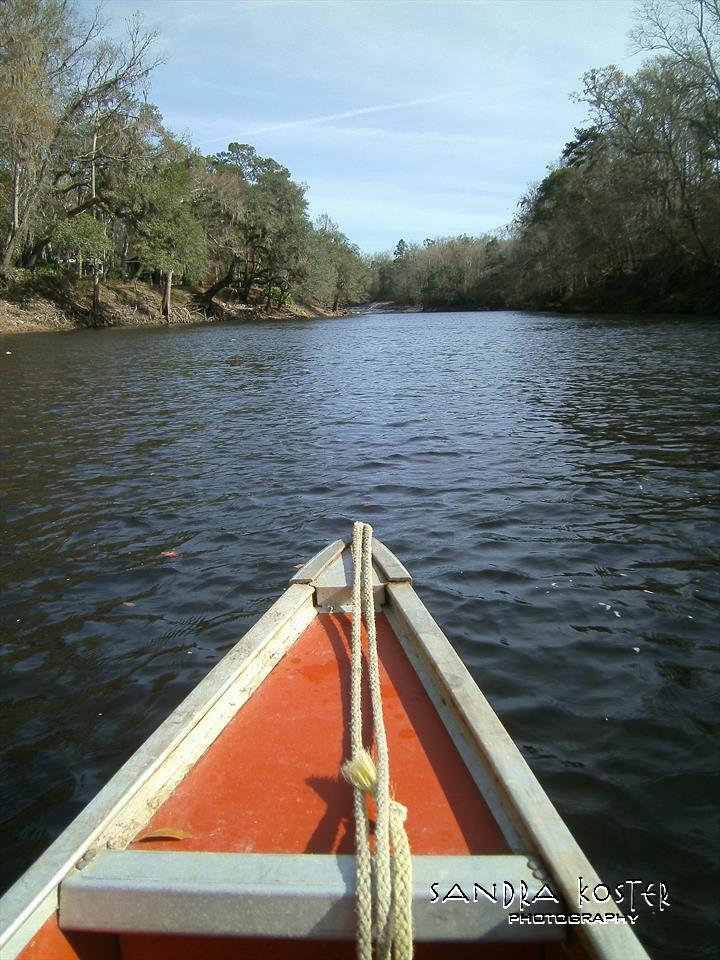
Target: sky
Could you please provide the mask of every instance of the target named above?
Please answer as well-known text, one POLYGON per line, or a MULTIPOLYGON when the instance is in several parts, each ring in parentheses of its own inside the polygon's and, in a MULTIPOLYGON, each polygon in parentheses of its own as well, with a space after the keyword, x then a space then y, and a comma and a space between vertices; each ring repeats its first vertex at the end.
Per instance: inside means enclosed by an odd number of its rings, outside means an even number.
MULTIPOLYGON (((587 107, 572 100, 586 70, 611 64, 632 72, 641 64, 627 37, 638 4, 630 0, 297 0, 106 0, 104 11, 110 32, 119 36, 128 17, 139 10, 146 28, 158 31, 157 49, 165 61, 153 72, 147 97, 159 107, 166 126, 209 155, 225 148, 230 141, 252 144, 260 155, 269 156, 288 167, 294 180, 306 184, 310 217, 326 212, 364 253, 393 250, 400 237, 408 241, 462 234, 479 235, 509 224, 527 187, 541 179, 587 116, 587 107)), ((95 4, 80 0, 78 8, 87 13, 95 4)))

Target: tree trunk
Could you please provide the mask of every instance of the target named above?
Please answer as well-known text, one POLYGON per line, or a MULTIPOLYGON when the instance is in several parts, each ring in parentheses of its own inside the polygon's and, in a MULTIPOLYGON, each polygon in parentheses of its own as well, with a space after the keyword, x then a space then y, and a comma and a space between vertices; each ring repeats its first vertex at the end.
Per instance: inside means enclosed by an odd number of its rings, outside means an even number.
POLYGON ((20 171, 17 165, 13 173, 12 194, 12 212, 10 225, 0 259, 0 278, 7 278, 10 273, 16 246, 20 236, 27 224, 28 215, 26 210, 20 217, 20 171))
POLYGON ((249 302, 254 273, 246 268, 245 273, 241 287, 241 301, 246 304, 249 302))
POLYGON ((11 236, 17 234, 19 225, 19 206, 20 184, 20 171, 18 166, 16 165, 13 176, 12 211, 11 236))
MULTIPOLYGON (((91 160, 91 187, 92 215, 93 219, 97 219, 97 210, 95 206, 96 196, 96 162, 97 132, 93 131, 93 136, 91 160)), ((97 260, 93 260, 93 305, 92 309, 96 324, 99 315, 100 299, 100 280, 97 260)))
POLYGON ((217 294, 234 282, 237 266, 237 258, 233 257, 226 274, 218 280, 202 295, 202 299, 209 305, 217 294))
POLYGON ((31 248, 25 252, 21 260, 23 266, 33 270, 50 241, 50 236, 43 236, 33 244, 31 248))
POLYGON ((5 245, 0 262, 0 281, 8 280, 11 268, 14 245, 11 240, 5 245))
POLYGON ((9 236, 0 259, 0 278, 7 278, 11 272, 15 252, 19 239, 24 232, 27 226, 27 216, 23 216, 17 232, 9 236))
MULTIPOLYGON (((96 163, 97 141, 97 131, 94 131, 93 136, 91 159, 91 197, 94 201, 96 198, 96 163)), ((93 208, 93 217, 97 216, 93 208)))
POLYGON ((93 325, 98 327, 99 323, 100 295, 100 279, 99 270, 97 262, 94 262, 92 267, 93 285, 93 301, 92 305, 93 325))
POLYGON ((162 313, 165 318, 167 323, 170 324, 171 312, 171 291, 172 287, 173 271, 168 271, 165 275, 165 281, 163 293, 162 309, 162 313))

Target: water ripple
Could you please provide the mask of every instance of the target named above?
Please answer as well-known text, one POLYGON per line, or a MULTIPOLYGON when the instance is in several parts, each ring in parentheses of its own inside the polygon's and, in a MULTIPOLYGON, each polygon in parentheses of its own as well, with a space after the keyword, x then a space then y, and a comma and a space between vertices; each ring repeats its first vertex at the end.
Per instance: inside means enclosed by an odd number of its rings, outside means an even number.
POLYGON ((710 323, 498 313, 371 316, 327 321, 16 337, 3 361, 2 538, 0 757, 4 884, 13 880, 282 590, 295 566, 329 540, 349 533, 352 518, 367 519, 412 570, 420 591, 596 866, 611 882, 637 876, 669 884, 673 910, 641 919, 640 934, 657 958, 711 958, 712 801, 718 786, 714 749, 720 728, 717 539, 717 328, 710 323))

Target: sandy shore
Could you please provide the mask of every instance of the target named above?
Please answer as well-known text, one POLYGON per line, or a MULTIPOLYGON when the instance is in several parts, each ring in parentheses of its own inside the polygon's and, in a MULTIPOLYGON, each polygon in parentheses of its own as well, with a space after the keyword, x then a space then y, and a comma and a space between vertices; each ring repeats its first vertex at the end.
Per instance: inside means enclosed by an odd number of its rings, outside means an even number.
MULTIPOLYGON (((161 311, 162 298, 160 289, 143 282, 111 282, 102 286, 100 315, 94 323, 91 313, 91 290, 89 281, 75 286, 49 283, 36 288, 26 284, 8 292, 0 292, 0 334, 70 331, 92 327, 165 326, 166 322, 161 311)), ((267 312, 258 307, 218 302, 212 311, 206 311, 195 302, 192 290, 179 287, 173 291, 173 307, 171 325, 198 323, 237 322, 246 320, 333 316, 332 312, 321 307, 296 304, 267 312)))

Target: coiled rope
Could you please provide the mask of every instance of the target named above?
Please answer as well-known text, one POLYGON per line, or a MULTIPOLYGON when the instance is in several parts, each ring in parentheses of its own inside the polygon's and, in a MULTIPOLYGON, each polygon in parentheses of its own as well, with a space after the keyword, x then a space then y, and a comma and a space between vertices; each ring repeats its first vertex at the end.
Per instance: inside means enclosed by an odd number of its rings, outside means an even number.
POLYGON ((373 960, 373 936, 376 941, 378 960, 411 960, 413 952, 412 931, 412 859, 405 828, 407 808, 391 798, 388 749, 383 717, 374 609, 372 559, 372 526, 356 521, 353 530, 352 550, 354 565, 352 604, 351 670, 351 759, 342 766, 342 774, 354 787, 354 809, 356 836, 357 892, 357 952, 359 960, 373 960), (377 760, 376 765, 362 743, 362 707, 361 703, 363 668, 362 641, 362 620, 363 608, 366 620, 370 699, 377 760), (375 858, 371 855, 369 823, 365 795, 374 795, 376 803, 375 858), (375 869, 375 895, 373 899, 372 876, 373 858, 375 869))

